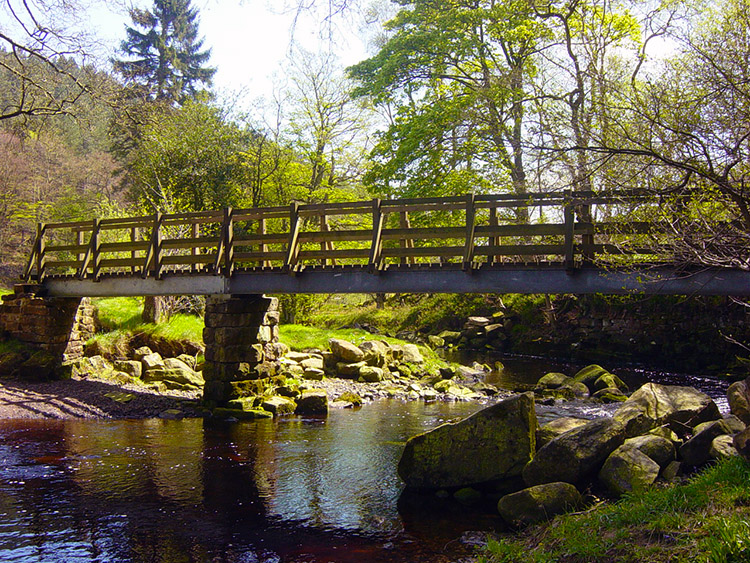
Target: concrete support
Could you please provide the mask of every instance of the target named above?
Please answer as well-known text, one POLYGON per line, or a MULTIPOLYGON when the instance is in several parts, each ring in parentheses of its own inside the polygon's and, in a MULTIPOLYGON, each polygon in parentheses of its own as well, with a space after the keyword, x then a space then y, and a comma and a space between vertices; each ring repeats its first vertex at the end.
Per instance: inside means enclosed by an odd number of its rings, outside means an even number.
POLYGON ((205 354, 206 360, 203 373, 205 379, 204 400, 209 404, 220 405, 235 396, 234 390, 240 382, 259 378, 263 362, 277 360, 277 351, 274 345, 278 340, 278 325, 279 319, 278 300, 260 295, 236 295, 232 296, 212 295, 207 298, 205 316, 204 342, 206 347, 205 354))
POLYGON ((21 342, 48 352, 57 358, 63 364, 69 363, 82 357, 85 343, 94 333, 93 309, 89 298, 40 297, 32 293, 24 293, 24 286, 19 286, 14 294, 3 296, 0 306, 0 331, 6 337, 15 338, 21 342))

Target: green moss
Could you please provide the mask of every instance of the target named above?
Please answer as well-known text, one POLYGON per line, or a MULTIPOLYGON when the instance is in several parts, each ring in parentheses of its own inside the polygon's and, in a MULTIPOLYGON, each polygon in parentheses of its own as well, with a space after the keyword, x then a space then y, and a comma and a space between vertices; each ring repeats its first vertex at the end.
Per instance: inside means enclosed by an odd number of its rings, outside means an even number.
POLYGON ((641 493, 628 495, 616 503, 604 504, 583 513, 560 516, 547 525, 531 527, 517 535, 509 535, 496 542, 489 542, 485 553, 478 561, 488 563, 558 561, 646 561, 657 563, 671 561, 748 561, 750 539, 750 464, 737 456, 715 464, 683 484, 651 489, 641 493))

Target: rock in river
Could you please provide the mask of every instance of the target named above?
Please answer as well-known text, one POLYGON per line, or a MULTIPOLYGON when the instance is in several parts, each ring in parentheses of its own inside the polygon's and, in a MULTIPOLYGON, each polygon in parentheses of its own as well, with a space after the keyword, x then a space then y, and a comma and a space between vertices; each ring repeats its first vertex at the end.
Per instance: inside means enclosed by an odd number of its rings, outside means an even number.
POLYGON ((557 482, 534 486, 502 497, 498 503, 498 510, 500 514, 507 523, 513 525, 526 525, 547 520, 559 514, 575 509, 582 504, 582 497, 576 488, 571 483, 557 482))
POLYGON ((464 487, 479 483, 517 477, 534 454, 537 423, 532 394, 526 392, 486 408, 459 422, 441 425, 433 430, 413 437, 409 439, 398 465, 399 475, 408 487, 424 488, 464 487))

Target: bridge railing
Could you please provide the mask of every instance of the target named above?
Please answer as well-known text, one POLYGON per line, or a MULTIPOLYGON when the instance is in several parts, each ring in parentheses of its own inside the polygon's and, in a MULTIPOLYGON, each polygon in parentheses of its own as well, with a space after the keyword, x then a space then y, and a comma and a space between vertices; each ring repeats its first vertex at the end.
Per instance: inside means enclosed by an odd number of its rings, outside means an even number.
POLYGON ((427 264, 453 265, 467 270, 499 264, 533 262, 560 263, 569 269, 592 261, 661 260, 670 249, 658 239, 667 229, 661 223, 622 221, 614 211, 607 220, 593 221, 592 208, 640 205, 647 201, 643 194, 624 192, 601 195, 590 193, 555 192, 524 195, 473 195, 457 197, 365 201, 303 205, 295 202, 285 207, 222 210, 71 222, 40 224, 23 276, 26 281, 62 276, 96 280, 110 275, 160 278, 168 273, 231 275, 235 271, 283 270, 293 274, 311 267, 365 267, 374 274, 390 267, 416 267, 427 264))

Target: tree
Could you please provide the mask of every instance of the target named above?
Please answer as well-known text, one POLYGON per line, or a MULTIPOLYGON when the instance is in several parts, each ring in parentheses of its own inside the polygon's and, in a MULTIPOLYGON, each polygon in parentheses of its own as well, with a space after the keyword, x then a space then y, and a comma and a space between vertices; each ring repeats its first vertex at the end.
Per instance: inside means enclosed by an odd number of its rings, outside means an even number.
MULTIPOLYGON (((449 3, 419 0, 404 6, 388 24, 391 36, 375 56, 351 68, 349 73, 362 84, 354 93, 372 96, 377 103, 396 105, 396 112, 388 130, 382 134, 372 154, 373 164, 367 179, 376 191, 390 195, 437 195, 504 190, 523 195, 527 190, 526 166, 523 141, 527 107, 530 97, 529 83, 536 71, 534 59, 547 32, 546 27, 535 18, 530 3, 524 1, 454 0, 449 3)), ((526 220, 522 212, 518 219, 526 220)))
POLYGON ((39 0, 33 3, 22 0, 0 0, 0 79, 3 83, 0 120, 71 113, 73 107, 85 93, 92 91, 85 77, 67 64, 69 57, 84 58, 86 53, 86 37, 82 34, 70 32, 71 21, 79 7, 75 1, 61 0, 39 0))
POLYGON ((189 98, 195 98, 200 84, 210 86, 215 69, 205 66, 210 58, 210 50, 202 50, 203 40, 198 38, 198 11, 190 6, 190 0, 154 0, 153 10, 131 9, 130 16, 134 25, 125 27, 127 38, 121 43, 120 52, 125 58, 113 60, 113 67, 128 83, 140 86, 154 99, 181 103, 189 98))

